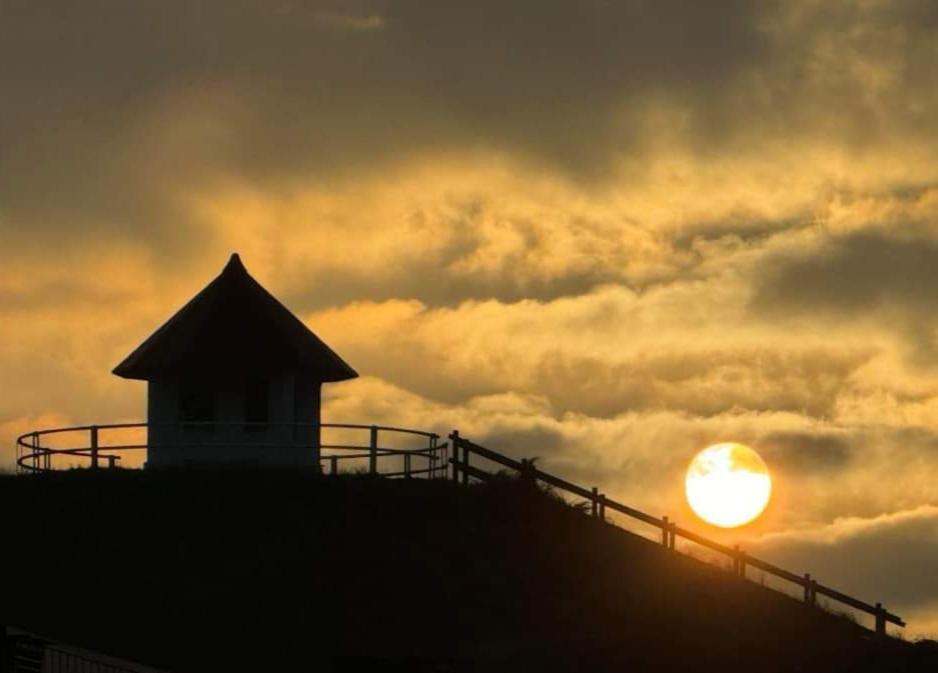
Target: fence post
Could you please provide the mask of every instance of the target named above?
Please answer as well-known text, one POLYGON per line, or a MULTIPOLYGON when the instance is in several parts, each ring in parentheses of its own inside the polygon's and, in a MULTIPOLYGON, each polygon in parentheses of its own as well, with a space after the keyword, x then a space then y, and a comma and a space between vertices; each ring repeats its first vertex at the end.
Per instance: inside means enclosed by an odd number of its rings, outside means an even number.
POLYGON ((407 480, 411 477, 411 457, 410 453, 403 453, 404 461, 404 475, 407 480))
POLYGON ((370 429, 369 465, 369 473, 373 475, 377 473, 377 464, 378 432, 377 426, 372 425, 370 429))
POLYGON ((741 561, 740 548, 738 544, 733 546, 732 561, 733 574, 737 576, 741 575, 740 569, 741 565, 741 561))
POLYGON ((662 544, 666 549, 670 549, 670 531, 669 516, 663 516, 662 521, 662 544))
POLYGON ((330 476, 335 476, 338 472, 338 455, 334 455, 329 457, 330 463, 330 476))
POLYGON ((591 505, 591 516, 595 518, 598 516, 598 487, 593 486, 592 489, 592 495, 590 503, 591 505))
POLYGON ((98 426, 92 425, 90 428, 90 438, 91 460, 91 465, 92 469, 97 469, 99 466, 99 461, 98 430, 98 426))
POLYGON ((816 586, 817 582, 812 577, 810 573, 805 573, 804 578, 804 599, 805 603, 811 606, 816 606, 817 598, 816 586))
POLYGON ((605 521, 606 517, 606 496, 602 492, 599 496, 599 516, 600 520, 605 521))
POLYGON ((876 603, 875 624, 875 631, 877 638, 881 639, 886 636, 886 612, 881 603, 876 603))
POLYGON ((458 481, 459 473, 459 468, 458 464, 459 456, 459 434, 458 430, 454 430, 449 436, 452 447, 452 481, 458 481))
POLYGON ((747 577, 746 576, 746 552, 740 549, 737 544, 738 562, 738 575, 743 578, 747 577))
POLYGON ((435 479, 439 465, 438 447, 438 438, 435 434, 430 437, 430 449, 427 454, 428 458, 428 466, 427 479, 435 479))
MULTIPOLYGON (((462 450, 462 461, 465 468, 469 468, 470 456, 470 451, 468 443, 463 443, 462 450)), ((469 485, 469 473, 468 469, 464 469, 462 473, 462 477, 461 481, 463 485, 469 485)))

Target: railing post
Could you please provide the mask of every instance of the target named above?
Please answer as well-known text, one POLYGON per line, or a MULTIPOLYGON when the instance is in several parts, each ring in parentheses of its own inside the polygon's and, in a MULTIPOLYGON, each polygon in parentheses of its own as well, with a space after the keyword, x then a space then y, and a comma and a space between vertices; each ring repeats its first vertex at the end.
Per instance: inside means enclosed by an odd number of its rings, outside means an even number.
POLYGON ((99 450, 98 443, 98 426, 92 425, 90 428, 90 438, 91 460, 91 465, 92 469, 97 469, 99 466, 98 462, 99 457, 98 454, 99 450))
POLYGON ((591 507, 591 516, 595 518, 598 516, 598 487, 593 486, 592 489, 592 495, 590 503, 591 507))
POLYGON ((738 576, 743 576, 744 572, 744 568, 743 555, 738 544, 733 546, 733 553, 732 557, 733 561, 733 573, 738 576))
POLYGON ((459 467, 458 463, 459 457, 459 434, 458 430, 454 430, 449 436, 452 447, 452 481, 458 481, 459 473, 459 467))
POLYGON ((369 463, 369 473, 373 475, 377 473, 377 462, 378 434, 378 430, 377 426, 372 425, 370 429, 370 440, 369 463))
POLYGON ((737 546, 738 558, 738 575, 743 578, 747 577, 746 576, 746 552, 742 550, 737 546))
POLYGON ((662 544, 665 548, 670 549, 670 531, 669 516, 663 516, 662 521, 662 544))
MULTIPOLYGON (((467 468, 469 467, 470 459, 470 451, 468 443, 463 443, 462 450, 462 459, 463 465, 467 468)), ((469 473, 468 469, 465 470, 463 469, 461 482, 464 486, 469 484, 469 473)))
POLYGON ((334 476, 338 474, 338 455, 333 455, 329 457, 330 463, 330 476, 334 476))
POLYGON ((411 453, 403 453, 404 471, 404 477, 408 480, 411 476, 411 453))
POLYGON ((876 603, 875 622, 875 631, 877 638, 881 639, 886 637, 886 612, 881 603, 876 603))
POLYGON ((804 583, 803 587, 804 591, 803 593, 804 603, 809 604, 813 604, 812 597, 812 593, 811 589, 812 585, 811 574, 806 572, 804 575, 804 583))
POLYGON ((438 438, 435 434, 430 436, 430 449, 427 454, 428 456, 428 467, 427 478, 432 480, 436 478, 437 472, 439 466, 438 451, 438 438))
POLYGON ((600 493, 599 496, 599 516, 600 520, 605 521, 606 517, 606 498, 605 494, 600 493))

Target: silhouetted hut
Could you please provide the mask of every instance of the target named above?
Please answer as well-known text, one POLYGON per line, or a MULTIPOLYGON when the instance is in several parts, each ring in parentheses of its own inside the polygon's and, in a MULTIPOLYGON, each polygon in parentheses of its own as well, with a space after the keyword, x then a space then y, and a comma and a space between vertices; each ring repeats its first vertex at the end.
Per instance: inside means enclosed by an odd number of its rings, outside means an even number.
POLYGON ((355 378, 357 373, 274 297, 249 275, 236 253, 221 273, 112 371, 120 377, 148 381, 148 468, 213 463, 282 466, 318 466, 321 384, 355 378))

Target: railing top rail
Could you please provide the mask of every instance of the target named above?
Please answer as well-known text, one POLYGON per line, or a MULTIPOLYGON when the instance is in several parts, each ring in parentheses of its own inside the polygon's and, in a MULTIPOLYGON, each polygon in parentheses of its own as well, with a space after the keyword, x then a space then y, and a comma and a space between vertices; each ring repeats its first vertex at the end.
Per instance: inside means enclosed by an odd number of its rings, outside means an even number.
POLYGON ((487 459, 518 471, 524 470, 524 465, 520 462, 481 446, 471 441, 461 437, 450 435, 454 442, 454 448, 456 448, 456 441, 460 445, 468 448, 473 452, 487 459))
POLYGON ((607 498, 605 501, 606 507, 640 520, 655 526, 661 527, 664 523, 663 520, 635 509, 613 500, 607 498))
POLYGON ((678 526, 674 525, 670 527, 674 533, 684 538, 708 548, 714 551, 729 555, 737 555, 737 550, 731 547, 716 542, 694 532, 678 526))
POLYGON ((808 581, 803 577, 772 564, 754 557, 747 556, 747 563, 753 566, 796 584, 803 586, 807 585, 808 581))
MULTIPOLYGON (((818 583, 813 583, 814 592, 827 596, 856 609, 872 614, 877 614, 878 610, 877 607, 865 602, 845 594, 834 589, 818 583)), ((905 626, 905 622, 898 616, 884 610, 882 615, 887 621, 901 626, 905 626)))
POLYGON ((334 423, 321 423, 321 427, 325 428, 348 429, 369 429, 374 428, 380 431, 384 431, 415 435, 430 438, 440 438, 439 434, 427 431, 391 426, 370 425, 360 424, 334 423))
MULTIPOLYGON (((81 431, 140 428, 173 427, 180 425, 192 426, 217 427, 273 426, 282 427, 309 427, 309 423, 273 422, 223 421, 181 421, 177 423, 158 423, 136 422, 80 425, 45 429, 26 432, 18 437, 18 441, 30 437, 81 431)), ((375 429, 379 431, 407 434, 429 438, 440 438, 439 434, 427 431, 393 426, 341 423, 320 423, 318 427, 332 429, 355 429, 368 430, 375 429)))

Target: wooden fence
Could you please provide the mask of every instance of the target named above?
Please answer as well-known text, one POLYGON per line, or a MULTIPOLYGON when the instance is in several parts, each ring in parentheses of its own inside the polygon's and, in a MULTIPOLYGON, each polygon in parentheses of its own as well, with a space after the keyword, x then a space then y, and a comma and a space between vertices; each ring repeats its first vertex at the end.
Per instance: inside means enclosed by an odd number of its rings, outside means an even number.
POLYGON ((735 575, 745 579, 747 567, 752 567, 801 587, 805 604, 816 606, 818 596, 823 596, 874 617, 876 636, 885 637, 887 622, 903 627, 905 623, 900 617, 887 611, 880 602, 872 605, 819 583, 809 574, 799 575, 749 555, 738 547, 731 547, 718 543, 679 526, 667 517, 658 518, 608 498, 595 487, 585 488, 538 469, 531 460, 516 460, 481 446, 460 436, 457 430, 450 434, 452 450, 452 480, 467 484, 473 479, 485 482, 495 475, 471 464, 471 456, 475 455, 516 472, 533 483, 542 482, 560 491, 585 499, 589 503, 591 516, 605 520, 607 510, 617 512, 659 529, 661 542, 668 550, 674 550, 676 538, 680 537, 726 556, 735 575))

